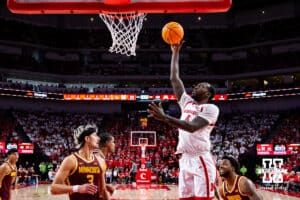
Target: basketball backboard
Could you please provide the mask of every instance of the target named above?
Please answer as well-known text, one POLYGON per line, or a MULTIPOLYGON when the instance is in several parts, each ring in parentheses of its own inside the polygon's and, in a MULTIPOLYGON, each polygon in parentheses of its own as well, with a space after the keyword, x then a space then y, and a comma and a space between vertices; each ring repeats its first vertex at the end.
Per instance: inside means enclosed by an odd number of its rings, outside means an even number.
POLYGON ((226 12, 231 6, 231 0, 151 0, 153 1, 147 0, 7 0, 7 4, 10 11, 14 13, 25 14, 83 14, 116 13, 131 13, 133 12, 138 13, 207 13, 226 12))
POLYGON ((130 140, 130 146, 133 147, 139 147, 143 146, 150 147, 156 147, 156 132, 154 131, 131 131, 130 140))
POLYGON ((112 44, 109 51, 129 56, 135 56, 136 44, 140 30, 142 29, 144 19, 147 13, 209 13, 224 12, 228 11, 231 6, 231 0, 151 0, 73 0, 7 0, 7 5, 10 11, 19 14, 98 14, 105 24, 111 33, 112 39, 112 44))

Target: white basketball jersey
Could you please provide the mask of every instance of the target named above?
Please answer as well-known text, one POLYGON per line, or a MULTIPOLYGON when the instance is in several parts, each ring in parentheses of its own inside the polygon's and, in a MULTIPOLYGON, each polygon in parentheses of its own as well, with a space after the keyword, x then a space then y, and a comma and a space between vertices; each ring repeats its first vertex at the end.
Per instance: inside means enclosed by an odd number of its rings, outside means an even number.
POLYGON ((211 145, 210 138, 210 134, 213 129, 218 117, 219 113, 219 109, 216 105, 212 104, 199 104, 191 97, 184 92, 181 97, 180 101, 178 102, 180 106, 182 112, 180 120, 191 121, 198 116, 208 121, 209 123, 208 125, 192 133, 179 129, 179 140, 176 153, 198 154, 202 151, 210 151, 211 145))

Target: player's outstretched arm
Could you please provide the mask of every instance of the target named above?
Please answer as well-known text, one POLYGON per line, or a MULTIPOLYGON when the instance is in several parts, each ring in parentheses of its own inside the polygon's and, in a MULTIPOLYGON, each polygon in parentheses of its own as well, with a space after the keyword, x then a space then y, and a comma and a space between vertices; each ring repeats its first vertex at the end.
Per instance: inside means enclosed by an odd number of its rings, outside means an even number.
POLYGON ((149 107, 147 111, 149 113, 148 117, 153 117, 168 124, 177 128, 179 128, 188 132, 192 133, 201 128, 209 124, 209 122, 205 119, 200 117, 196 117, 191 121, 189 121, 181 120, 165 114, 161 103, 158 104, 160 105, 156 105, 153 101, 150 105, 149 103, 149 107))
POLYGON ((179 52, 184 42, 183 40, 180 44, 177 44, 171 45, 172 54, 171 63, 171 68, 170 79, 173 89, 174 92, 178 101, 179 101, 184 91, 185 91, 183 82, 182 81, 179 76, 179 52))
POLYGON ((257 191, 254 184, 248 179, 244 177, 242 180, 242 186, 241 188, 243 193, 247 194, 250 199, 253 200, 263 200, 263 198, 257 191))

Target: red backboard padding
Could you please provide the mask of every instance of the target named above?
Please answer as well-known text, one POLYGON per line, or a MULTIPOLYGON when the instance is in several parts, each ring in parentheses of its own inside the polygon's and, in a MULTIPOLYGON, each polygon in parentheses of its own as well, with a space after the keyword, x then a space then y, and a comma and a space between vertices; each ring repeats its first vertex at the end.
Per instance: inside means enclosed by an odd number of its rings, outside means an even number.
POLYGON ((231 0, 176 0, 172 1, 168 0, 158 0, 154 1, 142 0, 102 0, 63 0, 59 1, 53 0, 7 0, 7 5, 10 11, 14 13, 25 14, 86 14, 109 13, 130 13, 134 12, 145 13, 206 13, 225 12, 229 10, 231 6, 231 0))

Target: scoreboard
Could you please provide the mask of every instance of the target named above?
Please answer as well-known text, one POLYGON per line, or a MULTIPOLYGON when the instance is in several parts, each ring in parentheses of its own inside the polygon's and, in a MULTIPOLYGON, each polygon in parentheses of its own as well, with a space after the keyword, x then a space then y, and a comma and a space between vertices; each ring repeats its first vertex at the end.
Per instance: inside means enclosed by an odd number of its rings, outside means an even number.
POLYGON ((18 146, 18 152, 21 154, 33 154, 34 152, 34 147, 33 143, 19 143, 18 146))
POLYGON ((13 143, 9 142, 7 143, 3 141, 0 141, 0 153, 7 153, 8 150, 14 148, 16 148, 17 149, 19 154, 33 154, 34 152, 34 144, 32 143, 26 143, 22 142, 18 143, 13 143))
POLYGON ((271 156, 276 155, 295 155, 299 153, 300 149, 300 144, 258 144, 256 145, 257 155, 262 156, 267 155, 271 156))

